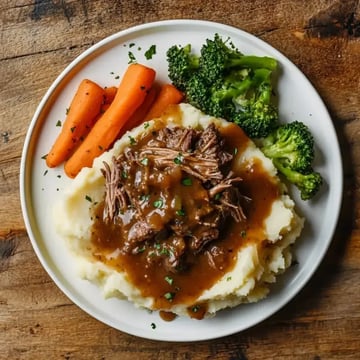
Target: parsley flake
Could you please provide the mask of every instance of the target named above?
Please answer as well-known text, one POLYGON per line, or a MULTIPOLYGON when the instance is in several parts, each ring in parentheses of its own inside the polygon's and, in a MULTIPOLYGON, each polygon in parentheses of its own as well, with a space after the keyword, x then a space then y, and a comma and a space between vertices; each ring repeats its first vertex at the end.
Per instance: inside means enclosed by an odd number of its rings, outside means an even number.
POLYGON ((175 297, 175 293, 171 292, 168 292, 164 294, 165 299, 171 302, 174 298, 175 297))
POLYGON ((199 305, 194 305, 191 310, 193 311, 191 312, 197 313, 198 312, 200 308, 199 305))
POLYGON ((176 211, 176 215, 181 216, 185 216, 185 211, 182 209, 176 211))
POLYGON ((61 127, 62 124, 60 120, 58 120, 56 124, 57 127, 61 127))
POLYGON ((174 279, 173 278, 169 276, 165 276, 165 278, 164 278, 166 282, 170 285, 172 285, 174 281, 174 279))
POLYGON ((146 50, 144 54, 147 60, 153 59, 152 58, 156 53, 156 45, 151 45, 148 50, 146 50))
POLYGON ((163 200, 161 199, 159 199, 155 201, 154 200, 153 205, 154 207, 159 209, 162 208, 163 204, 163 200))
POLYGON ((149 164, 149 160, 146 156, 145 158, 143 158, 140 162, 142 165, 147 166, 149 164))
POLYGON ((136 144, 136 140, 131 136, 128 136, 130 141, 130 145, 135 145, 136 144))
POLYGON ((174 159, 174 163, 178 165, 182 164, 184 160, 184 158, 182 154, 180 152, 174 159))
POLYGON ((136 59, 134 55, 130 50, 128 53, 128 55, 129 59, 128 64, 135 63, 136 63, 136 59))
POLYGON ((90 196, 86 195, 85 194, 85 199, 90 202, 92 202, 92 198, 90 196))
POLYGON ((181 183, 183 184, 181 185, 187 186, 191 186, 192 184, 192 179, 190 178, 185 178, 183 179, 182 179, 181 183))

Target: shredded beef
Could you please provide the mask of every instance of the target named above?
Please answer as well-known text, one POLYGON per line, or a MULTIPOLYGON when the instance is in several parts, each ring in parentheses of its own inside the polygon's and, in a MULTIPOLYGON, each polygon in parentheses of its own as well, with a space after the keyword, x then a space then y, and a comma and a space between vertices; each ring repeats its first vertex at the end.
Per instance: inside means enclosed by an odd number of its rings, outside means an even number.
POLYGON ((221 234, 225 232, 225 224, 229 221, 241 222, 246 219, 242 205, 245 198, 238 187, 242 180, 230 170, 233 154, 226 150, 225 141, 213 123, 204 129, 204 131, 179 127, 165 127, 153 133, 151 138, 137 146, 130 146, 110 164, 104 163, 103 173, 105 180, 104 220, 109 223, 119 223, 122 227, 124 242, 123 252, 139 253, 143 247, 150 249, 147 253, 150 262, 160 260, 169 271, 178 271, 185 268, 188 251, 195 255, 203 251, 211 253, 209 246, 222 238, 221 234), (177 202, 184 205, 187 209, 177 208, 177 202), (188 183, 181 187, 180 182, 187 178, 188 183), (194 186, 195 190, 192 194, 187 186, 194 186), (172 192, 175 186, 177 192, 172 192))

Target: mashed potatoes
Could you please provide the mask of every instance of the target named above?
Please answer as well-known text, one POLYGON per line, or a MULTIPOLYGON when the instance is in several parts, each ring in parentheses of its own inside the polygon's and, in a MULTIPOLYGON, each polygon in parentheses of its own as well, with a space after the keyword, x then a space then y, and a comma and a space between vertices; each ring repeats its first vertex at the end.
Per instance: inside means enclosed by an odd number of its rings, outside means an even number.
MULTIPOLYGON (((173 111, 163 116, 161 120, 152 121, 136 128, 119 140, 111 150, 95 160, 93 167, 83 169, 74 180, 54 209, 54 221, 57 232, 67 241, 78 267, 79 276, 97 284, 105 297, 117 297, 131 301, 135 306, 155 310, 162 310, 176 314, 198 318, 214 315, 219 310, 248 302, 257 302, 269 293, 270 284, 276 282, 276 277, 292 264, 290 247, 300 235, 304 221, 295 213, 293 200, 286 194, 286 188, 278 179, 272 162, 264 156, 254 143, 247 139, 238 146, 233 162, 233 170, 240 172, 245 188, 250 183, 254 188, 260 173, 265 176, 272 189, 276 190, 266 205, 269 210, 263 214, 260 222, 252 220, 252 214, 260 211, 264 204, 255 191, 249 201, 243 232, 236 234, 239 245, 235 246, 236 252, 231 254, 231 262, 217 272, 213 282, 205 285, 192 296, 184 297, 179 301, 173 296, 182 291, 182 286, 176 287, 176 275, 165 276, 166 286, 174 288, 174 292, 166 292, 161 300, 152 296, 151 286, 161 281, 157 278, 149 279, 145 273, 143 281, 136 280, 128 273, 127 268, 103 259, 116 259, 120 250, 114 249, 103 256, 95 255, 92 243, 93 225, 96 220, 96 207, 104 200, 105 180, 101 171, 104 162, 111 164, 113 156, 119 155, 131 142, 158 128, 159 121, 170 126, 180 126, 188 128, 205 129, 211 122, 225 133, 232 125, 223 120, 206 116, 190 105, 182 104, 173 111)), ((186 273, 183 277, 191 276, 192 272, 186 273)))

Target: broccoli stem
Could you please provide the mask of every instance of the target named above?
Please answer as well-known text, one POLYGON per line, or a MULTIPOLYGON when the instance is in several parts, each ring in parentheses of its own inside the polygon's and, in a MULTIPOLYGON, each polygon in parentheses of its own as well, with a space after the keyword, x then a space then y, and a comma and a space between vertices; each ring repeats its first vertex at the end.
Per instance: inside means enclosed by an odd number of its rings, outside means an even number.
POLYGON ((259 69, 266 69, 271 71, 275 70, 277 66, 277 62, 275 59, 268 57, 262 57, 251 55, 243 55, 241 56, 236 58, 232 58, 230 59, 228 64, 227 65, 232 68, 233 67, 240 67, 254 69, 252 70, 259 69))

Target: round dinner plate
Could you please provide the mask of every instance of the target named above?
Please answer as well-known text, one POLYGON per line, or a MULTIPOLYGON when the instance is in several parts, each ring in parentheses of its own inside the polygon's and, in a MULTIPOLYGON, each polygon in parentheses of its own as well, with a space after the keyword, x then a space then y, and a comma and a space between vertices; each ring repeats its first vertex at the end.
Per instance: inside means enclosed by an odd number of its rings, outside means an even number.
POLYGON ((31 122, 24 145, 20 173, 20 187, 22 208, 26 227, 34 249, 42 265, 60 289, 76 304, 93 317, 123 332, 150 339, 170 341, 193 341, 217 338, 244 330, 266 319, 290 301, 308 281, 321 262, 331 241, 337 223, 342 197, 342 165, 338 142, 331 119, 320 97, 310 83, 297 67, 278 51, 258 38, 236 28, 212 22, 188 20, 169 20, 141 25, 117 33, 101 41, 87 50, 74 60, 58 77, 48 90, 38 107, 31 122), (290 189, 297 205, 298 212, 307 219, 303 233, 294 248, 294 256, 298 264, 293 266, 272 286, 270 295, 259 303, 241 305, 233 309, 221 311, 214 318, 201 320, 178 318, 170 322, 163 321, 157 312, 149 312, 135 307, 125 300, 103 298, 101 292, 96 286, 77 276, 71 255, 63 242, 54 230, 51 218, 52 206, 62 194, 64 189, 72 180, 66 177, 61 166, 54 169, 47 169, 44 158, 60 130, 57 122, 63 120, 72 97, 81 79, 88 78, 103 86, 117 85, 130 60, 145 64, 156 69, 158 82, 169 81, 167 74, 166 51, 171 46, 191 43, 194 51, 198 51, 207 38, 213 38, 215 33, 229 37, 242 53, 273 57, 278 60, 280 69, 276 86, 279 103, 280 119, 284 122, 299 120, 308 125, 314 135, 316 146, 316 160, 314 165, 324 178, 324 185, 315 198, 307 202, 301 201, 296 189, 290 189))

